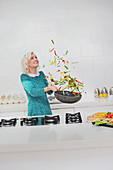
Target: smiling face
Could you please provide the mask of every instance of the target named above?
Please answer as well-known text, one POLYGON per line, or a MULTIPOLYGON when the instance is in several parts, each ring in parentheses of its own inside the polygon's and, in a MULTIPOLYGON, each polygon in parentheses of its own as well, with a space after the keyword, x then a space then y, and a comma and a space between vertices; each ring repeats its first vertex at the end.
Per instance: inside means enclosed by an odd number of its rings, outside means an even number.
POLYGON ((32 52, 31 54, 31 58, 29 59, 28 60, 27 64, 29 69, 33 68, 37 68, 39 65, 39 61, 36 55, 32 52))

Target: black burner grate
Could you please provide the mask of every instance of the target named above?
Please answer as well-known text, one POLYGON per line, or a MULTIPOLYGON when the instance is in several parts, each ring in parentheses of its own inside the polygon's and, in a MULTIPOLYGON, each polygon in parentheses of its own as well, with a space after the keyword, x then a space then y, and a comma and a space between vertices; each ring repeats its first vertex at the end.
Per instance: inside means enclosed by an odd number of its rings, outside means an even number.
POLYGON ((20 125, 23 126, 23 125, 30 126, 34 126, 38 124, 38 117, 34 117, 30 118, 21 118, 20 121, 20 125))
POLYGON ((82 119, 80 113, 81 112, 78 112, 73 114, 69 113, 66 113, 66 121, 65 119, 66 123, 67 124, 73 124, 78 123, 82 123, 82 119))
POLYGON ((59 115, 55 115, 57 116, 45 116, 44 120, 43 118, 42 121, 42 125, 47 124, 45 125, 50 124, 59 124, 60 123, 60 119, 59 115))
POLYGON ((16 126, 17 122, 18 119, 14 118, 10 119, 1 119, 0 126, 3 127, 3 126, 8 127, 16 126))

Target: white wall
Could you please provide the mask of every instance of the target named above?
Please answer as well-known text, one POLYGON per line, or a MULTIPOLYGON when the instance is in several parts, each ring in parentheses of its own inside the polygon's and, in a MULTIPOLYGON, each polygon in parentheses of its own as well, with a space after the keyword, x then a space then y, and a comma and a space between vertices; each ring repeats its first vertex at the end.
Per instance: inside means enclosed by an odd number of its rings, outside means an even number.
POLYGON ((112 72, 113 72, 113 15, 113 1, 111 0, 45 0, 0 0, 0 97, 2 94, 15 93, 19 93, 22 91, 22 87, 19 81, 19 76, 21 72, 21 66, 20 62, 23 55, 30 51, 34 51, 39 57, 41 66, 48 61, 50 44, 50 40, 54 39, 56 46, 58 50, 59 54, 63 54, 67 48, 69 51, 69 56, 71 61, 80 61, 76 66, 74 75, 78 77, 79 80, 84 81, 85 91, 89 94, 93 93, 95 88, 98 87, 101 89, 104 85, 109 89, 113 84, 112 72))

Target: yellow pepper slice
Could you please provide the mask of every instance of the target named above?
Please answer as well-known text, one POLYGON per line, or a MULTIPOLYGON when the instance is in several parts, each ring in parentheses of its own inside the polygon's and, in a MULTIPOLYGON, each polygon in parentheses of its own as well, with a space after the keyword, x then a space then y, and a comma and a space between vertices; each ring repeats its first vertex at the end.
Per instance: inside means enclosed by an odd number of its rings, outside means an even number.
POLYGON ((54 63, 53 60, 50 64, 51 65, 55 64, 54 63))
POLYGON ((60 72, 64 77, 66 75, 62 74, 65 72, 60 72))
POLYGON ((52 75, 50 78, 51 79, 53 79, 52 75))

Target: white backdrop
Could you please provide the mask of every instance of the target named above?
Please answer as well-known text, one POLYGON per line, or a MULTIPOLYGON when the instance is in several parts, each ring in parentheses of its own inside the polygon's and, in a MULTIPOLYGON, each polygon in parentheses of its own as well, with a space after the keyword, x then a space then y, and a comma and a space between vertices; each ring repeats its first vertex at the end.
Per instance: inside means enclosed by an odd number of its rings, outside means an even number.
MULTIPOLYGON (((113 1, 111 0, 56 0, 12 0, 0 0, 0 96, 3 94, 8 94, 19 93, 23 91, 19 80, 19 76, 21 73, 21 66, 20 62, 24 54, 30 51, 34 51, 38 55, 40 62, 40 66, 47 63, 49 55, 50 41, 52 38, 55 41, 59 54, 63 54, 67 50, 69 50, 68 58, 69 57, 71 61, 79 61, 73 73, 80 81, 84 81, 85 88, 84 88, 88 95, 89 94, 94 93, 94 89, 97 87, 101 88, 105 86, 109 89, 109 88, 113 86, 113 80, 112 76, 113 68, 113 1)), ((47 73, 50 68, 46 68, 45 72, 47 73)))

